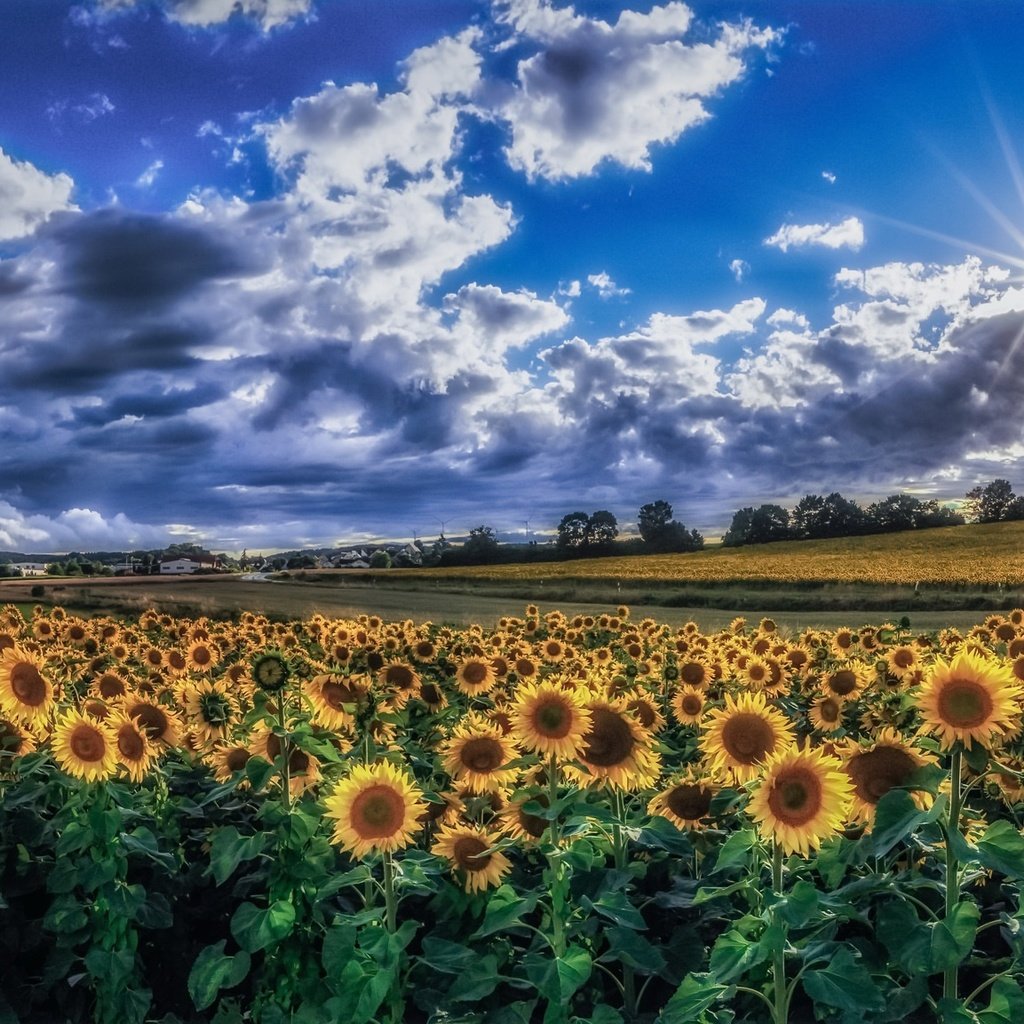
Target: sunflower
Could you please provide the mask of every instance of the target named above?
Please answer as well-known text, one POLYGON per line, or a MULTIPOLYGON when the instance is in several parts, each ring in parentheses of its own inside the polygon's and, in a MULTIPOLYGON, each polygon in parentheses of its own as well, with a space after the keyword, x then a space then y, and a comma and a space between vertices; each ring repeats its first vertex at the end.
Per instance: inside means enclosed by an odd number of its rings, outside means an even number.
POLYGON ((340 781, 325 801, 325 816, 336 821, 331 841, 360 859, 373 852, 393 852, 411 844, 419 827, 418 820, 427 810, 422 794, 412 778, 404 771, 387 762, 374 765, 356 765, 346 778, 340 781))
POLYGON ((183 694, 184 711, 190 726, 201 746, 209 746, 226 738, 230 727, 240 719, 240 711, 237 703, 220 682, 205 680, 189 686, 183 694))
POLYGON ((840 658, 848 657, 859 641, 858 635, 848 628, 842 628, 837 630, 831 635, 830 644, 833 653, 840 658))
POLYGON ((864 663, 851 661, 844 663, 824 675, 821 681, 821 690, 825 695, 838 697, 845 701, 857 699, 870 681, 869 669, 864 663))
POLYGON ((192 671, 202 673, 211 671, 220 661, 221 655, 217 647, 205 639, 196 639, 189 647, 185 655, 188 667, 192 671))
POLYGON ((0 657, 0 708, 6 715, 29 725, 45 723, 53 704, 53 685, 43 673, 43 663, 35 656, 17 647, 5 649, 0 657))
POLYGON ((455 684, 458 690, 464 694, 471 697, 481 695, 493 688, 497 681, 497 676, 489 659, 482 657, 472 657, 458 665, 455 676, 455 684))
MULTIPOLYGON (((211 752, 207 758, 213 770, 216 781, 223 783, 230 781, 236 772, 243 771, 252 755, 250 750, 245 745, 238 743, 219 743, 211 752)), ((248 785, 247 779, 243 779, 241 784, 248 785)))
POLYGON ((143 780, 155 756, 154 746, 140 720, 130 718, 121 711, 117 711, 110 714, 105 720, 113 733, 116 747, 117 760, 131 780, 137 783, 143 780))
POLYGON ((57 723, 53 738, 53 752, 58 764, 69 774, 87 781, 99 781, 112 777, 117 765, 117 740, 112 730, 104 723, 88 718, 79 711, 72 709, 65 713, 57 723))
POLYGON ((394 661, 382 665, 377 672, 376 677, 378 683, 388 694, 390 701, 395 708, 402 708, 411 697, 418 695, 421 684, 420 675, 408 664, 401 661, 394 661))
POLYGON ((368 688, 364 682, 353 677, 346 677, 332 673, 321 673, 314 676, 303 684, 303 690, 313 705, 313 720, 328 729, 336 730, 346 728, 354 723, 354 716, 344 705, 357 706, 365 700, 368 688))
POLYGON ((4 764, 4 759, 12 759, 30 753, 36 749, 36 744, 34 738, 28 729, 8 719, 0 718, 0 765, 4 764))
POLYGON ((174 747, 179 744, 183 728, 181 720, 174 711, 151 700, 138 698, 134 699, 129 698, 121 708, 130 718, 139 720, 150 739, 157 741, 167 747, 174 747))
POLYGON ((528 843, 539 841, 550 827, 550 823, 547 818, 529 812, 524 809, 527 804, 534 803, 545 809, 549 806, 548 794, 541 792, 512 800, 499 814, 502 830, 513 839, 528 843))
POLYGON ((586 707, 584 697, 573 690, 567 690, 555 683, 547 681, 538 683, 520 685, 511 709, 512 735, 521 748, 567 760, 576 757, 583 745, 584 734, 592 727, 592 716, 586 707))
POLYGON ((975 741, 988 748, 1018 725, 1021 713, 1018 701, 1020 689, 1009 667, 998 662, 967 653, 961 653, 948 663, 941 658, 936 658, 919 691, 917 701, 924 731, 939 735, 941 749, 950 749, 958 739, 970 749, 975 741))
POLYGON ((705 689, 709 686, 714 676, 709 665, 704 661, 693 657, 680 662, 677 667, 679 680, 685 685, 696 688, 705 689))
POLYGON ((125 697, 129 692, 131 684, 129 675, 121 669, 108 669, 95 676, 90 685, 90 693, 103 700, 110 701, 125 697))
POLYGON ((889 649, 886 654, 886 664, 889 672, 901 680, 910 675, 918 668, 921 660, 919 653, 912 644, 901 644, 889 649))
POLYGON ((793 744, 793 734, 790 724, 776 708, 768 706, 762 693, 743 693, 736 699, 727 693, 724 707, 710 711, 702 739, 702 747, 708 759, 708 765, 714 771, 732 770, 738 782, 747 782, 758 775, 757 764, 778 750, 793 744))
MULTIPOLYGON (((290 742, 288 752, 289 792, 296 797, 304 791, 319 782, 322 777, 318 759, 295 744, 290 742)), ((283 747, 281 738, 270 727, 262 726, 255 732, 250 741, 250 752, 273 764, 282 759, 283 747)))
POLYGON ((738 674, 740 682, 751 690, 763 690, 771 683, 772 675, 768 663, 760 656, 756 654, 748 658, 738 674))
POLYGON ((441 752, 445 769, 451 777, 472 793, 481 793, 504 789, 515 780, 516 770, 503 767, 517 758, 517 752, 500 727, 481 716, 470 714, 455 729, 444 745, 441 752))
POLYGON ((711 802, 720 787, 698 768, 691 767, 673 780, 650 800, 647 809, 649 814, 665 818, 681 829, 702 827, 710 816, 711 802))
POLYGON ((666 721, 654 700, 648 694, 626 694, 626 708, 639 722, 642 726, 653 734, 657 734, 664 728, 666 721))
POLYGON ((625 702, 620 699, 595 698, 587 704, 593 723, 584 735, 582 748, 577 755, 592 779, 626 790, 642 789, 653 785, 661 771, 660 755, 654 746, 651 736, 627 710, 625 702))
POLYGON ((768 756, 763 766, 763 773, 755 787, 748 808, 763 838, 776 840, 787 855, 798 853, 806 856, 819 847, 822 840, 842 829, 850 806, 853 785, 838 759, 814 748, 799 749, 790 746, 768 756))
POLYGON ((671 702, 673 715, 678 723, 684 725, 698 725, 704 716, 706 697, 704 691, 692 685, 687 685, 679 688, 673 696, 671 702))
MULTIPOLYGON (((892 788, 904 786, 916 770, 931 760, 906 743, 900 734, 892 728, 883 727, 870 745, 849 744, 844 753, 844 769, 853 784, 852 803, 849 820, 870 825, 874 821, 876 803, 892 788)), ((923 810, 931 805, 932 796, 924 791, 914 791, 910 793, 915 803, 923 810)))
POLYGON ((829 733, 837 731, 842 726, 842 715, 843 701, 837 697, 830 695, 821 695, 810 706, 808 714, 809 721, 816 730, 823 733, 829 733))
POLYGON ((434 855, 445 857, 454 871, 463 875, 465 892, 475 892, 500 885, 503 877, 511 870, 511 862, 499 851, 492 848, 500 841, 500 836, 481 826, 457 823, 453 825, 442 825, 431 850, 434 855))

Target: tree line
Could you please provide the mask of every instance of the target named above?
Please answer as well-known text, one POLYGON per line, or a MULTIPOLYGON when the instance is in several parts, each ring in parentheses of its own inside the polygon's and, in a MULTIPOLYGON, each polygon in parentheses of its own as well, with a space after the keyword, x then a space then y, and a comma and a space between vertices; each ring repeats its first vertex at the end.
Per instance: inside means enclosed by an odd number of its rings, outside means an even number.
POLYGON ((984 486, 979 485, 967 493, 956 511, 941 505, 933 499, 923 501, 906 493, 895 494, 864 507, 836 492, 824 496, 813 494, 805 495, 791 511, 774 503, 742 508, 735 512, 730 526, 723 539, 723 546, 735 546, 790 540, 822 539, 958 525, 968 522, 986 523, 1024 519, 1024 497, 1018 497, 1007 480, 997 479, 984 486))

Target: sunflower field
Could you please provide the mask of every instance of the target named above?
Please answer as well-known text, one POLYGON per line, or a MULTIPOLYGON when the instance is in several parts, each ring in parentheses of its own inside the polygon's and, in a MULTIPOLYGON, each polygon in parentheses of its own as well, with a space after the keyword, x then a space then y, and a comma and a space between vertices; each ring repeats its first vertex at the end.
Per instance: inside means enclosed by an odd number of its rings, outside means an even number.
POLYGON ((594 617, 533 608, 492 628, 385 622, 379 616, 275 622, 249 611, 230 621, 178 618, 149 609, 132 621, 5 606, 0 619, 0 1024, 286 1024, 569 1024, 942 1021, 946 1024, 1017 1024, 1024 1019, 1024 732, 1024 610, 991 616, 968 632, 914 633, 907 623, 786 633, 768 618, 706 634, 692 621, 673 629, 620 609, 594 617))

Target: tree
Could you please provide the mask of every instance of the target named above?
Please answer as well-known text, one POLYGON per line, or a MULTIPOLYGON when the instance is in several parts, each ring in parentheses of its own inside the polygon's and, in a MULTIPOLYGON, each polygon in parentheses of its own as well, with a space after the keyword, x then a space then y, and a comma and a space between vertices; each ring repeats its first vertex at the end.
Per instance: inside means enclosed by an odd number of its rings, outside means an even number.
POLYGON ((729 529, 723 539, 723 546, 739 546, 745 544, 767 543, 789 539, 790 535, 789 513, 783 507, 773 504, 764 504, 755 508, 749 506, 739 510, 735 513, 729 529))
POLYGON ((586 548, 596 553, 609 550, 618 534, 617 518, 609 510, 597 510, 588 519, 586 530, 586 548))
POLYGON ((795 539, 811 539, 821 536, 824 513, 825 499, 818 495, 808 494, 801 499, 794 508, 791 514, 791 527, 795 539))
POLYGON ((590 518, 585 512, 577 511, 564 516, 557 526, 557 544, 559 548, 572 552, 578 552, 583 550, 587 543, 590 518))
POLYGON ((383 549, 378 549, 371 554, 369 561, 369 567, 376 569, 391 569, 391 558, 388 552, 383 549))
POLYGON ((638 513, 638 527, 641 538, 647 544, 656 545, 672 520, 673 512, 672 505, 663 500, 658 500, 641 506, 638 513))
POLYGON ((1002 479, 996 479, 983 488, 980 498, 979 509, 979 522, 984 523, 1004 521, 1008 518, 1008 513, 1015 503, 1016 496, 1009 481, 1002 479))
POLYGON ((468 538, 461 550, 467 563, 485 564, 494 561, 499 555, 499 544, 494 530, 488 526, 482 525, 470 530, 468 538))

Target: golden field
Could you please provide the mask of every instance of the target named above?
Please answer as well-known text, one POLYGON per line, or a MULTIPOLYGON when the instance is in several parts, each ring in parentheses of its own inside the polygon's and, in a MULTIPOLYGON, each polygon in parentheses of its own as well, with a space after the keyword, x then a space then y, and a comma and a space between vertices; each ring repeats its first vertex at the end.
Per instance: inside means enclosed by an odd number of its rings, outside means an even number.
POLYGON ((439 569, 388 570, 388 575, 445 576, 503 580, 560 579, 578 578, 705 583, 752 582, 789 583, 846 583, 959 586, 998 585, 1013 587, 1024 584, 1024 521, 934 529, 816 541, 794 541, 735 548, 709 547, 701 551, 682 554, 625 556, 538 563, 439 569))

